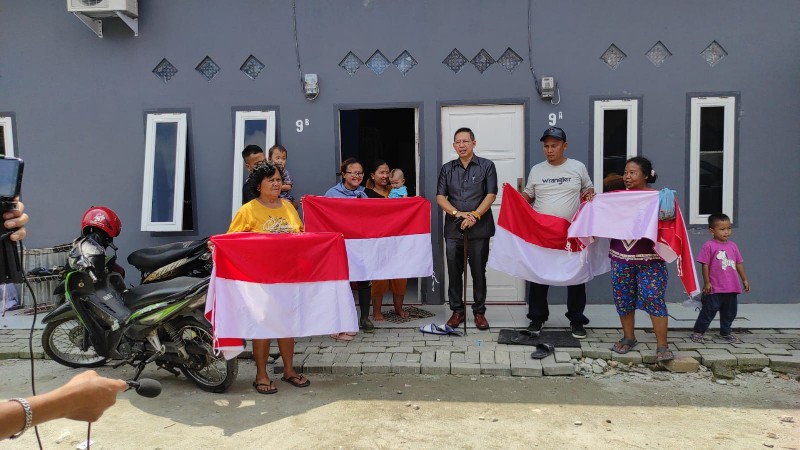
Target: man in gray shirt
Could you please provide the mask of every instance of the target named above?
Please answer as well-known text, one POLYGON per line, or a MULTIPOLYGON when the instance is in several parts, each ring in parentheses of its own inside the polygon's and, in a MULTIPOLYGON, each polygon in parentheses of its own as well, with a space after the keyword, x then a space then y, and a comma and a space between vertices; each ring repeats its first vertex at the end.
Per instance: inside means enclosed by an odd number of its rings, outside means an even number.
MULTIPOLYGON (((533 202, 533 207, 537 212, 560 217, 571 221, 580 204, 581 199, 591 199, 595 194, 592 183, 585 166, 579 161, 565 157, 564 153, 568 146, 565 132, 559 127, 551 127, 544 131, 541 139, 546 160, 532 167, 528 178, 528 182, 522 194, 529 203, 533 202)), ((548 286, 529 281, 528 307, 529 311, 527 317, 531 320, 528 330, 534 335, 539 335, 544 323, 549 319, 549 310, 547 302, 548 286)), ((586 337, 584 325, 590 323, 584 314, 586 303, 585 284, 568 286, 567 311, 566 316, 570 322, 573 337, 581 339, 586 337)))
POLYGON ((446 260, 448 272, 448 296, 450 307, 453 313, 447 324, 454 328, 465 321, 465 306, 462 298, 464 265, 464 233, 467 233, 467 243, 468 263, 473 281, 473 310, 476 328, 483 330, 488 329, 489 324, 485 317, 485 302, 487 293, 486 278, 486 268, 489 250, 489 239, 496 233, 491 208, 498 191, 496 170, 493 162, 473 154, 476 144, 474 133, 468 128, 460 128, 455 132, 453 148, 460 157, 443 165, 439 174, 436 199, 439 206, 445 212, 444 235, 446 246, 446 260))

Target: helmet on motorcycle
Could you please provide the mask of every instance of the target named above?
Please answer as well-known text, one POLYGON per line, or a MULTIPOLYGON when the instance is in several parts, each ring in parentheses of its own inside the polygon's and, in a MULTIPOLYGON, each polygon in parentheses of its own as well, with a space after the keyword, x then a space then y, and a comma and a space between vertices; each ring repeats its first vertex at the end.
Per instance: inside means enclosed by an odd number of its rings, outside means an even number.
POLYGON ((113 238, 119 235, 122 225, 121 221, 115 212, 108 208, 101 206, 92 206, 84 213, 81 222, 81 232, 84 237, 94 229, 102 230, 108 237, 113 238))

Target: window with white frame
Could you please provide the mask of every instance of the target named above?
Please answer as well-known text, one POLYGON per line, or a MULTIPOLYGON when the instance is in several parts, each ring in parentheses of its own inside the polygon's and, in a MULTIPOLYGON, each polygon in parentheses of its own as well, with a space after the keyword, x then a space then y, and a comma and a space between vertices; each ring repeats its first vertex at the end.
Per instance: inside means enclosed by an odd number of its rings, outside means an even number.
POLYGON ((141 227, 141 231, 184 231, 184 210, 186 171, 187 113, 152 113, 147 115, 144 176, 141 227))
POLYGON ((690 103, 690 224, 706 225, 709 214, 721 212, 734 219, 734 172, 735 148, 735 113, 736 99, 732 95, 723 97, 692 97, 690 103))
POLYGON ((626 159, 638 155, 638 99, 627 99, 623 100, 594 100, 593 161, 593 180, 596 192, 602 192, 619 188, 626 159))
POLYGON ((248 145, 254 144, 262 148, 266 153, 275 143, 276 126, 275 121, 275 111, 269 110, 244 110, 235 112, 234 155, 233 153, 234 162, 232 208, 232 217, 242 204, 243 185, 248 175, 244 169, 244 163, 241 154, 242 150, 248 145))
POLYGON ((0 155, 9 156, 15 156, 13 135, 12 118, 9 116, 0 116, 0 155))

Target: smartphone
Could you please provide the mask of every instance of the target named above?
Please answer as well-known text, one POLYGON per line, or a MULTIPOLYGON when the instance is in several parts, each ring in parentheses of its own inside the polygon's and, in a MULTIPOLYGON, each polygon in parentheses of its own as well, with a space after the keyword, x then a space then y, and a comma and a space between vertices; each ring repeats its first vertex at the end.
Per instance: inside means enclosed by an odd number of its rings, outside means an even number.
POLYGON ((0 156, 0 202, 1 200, 5 209, 5 204, 13 204, 16 197, 19 196, 21 187, 24 163, 21 159, 12 157, 0 156))

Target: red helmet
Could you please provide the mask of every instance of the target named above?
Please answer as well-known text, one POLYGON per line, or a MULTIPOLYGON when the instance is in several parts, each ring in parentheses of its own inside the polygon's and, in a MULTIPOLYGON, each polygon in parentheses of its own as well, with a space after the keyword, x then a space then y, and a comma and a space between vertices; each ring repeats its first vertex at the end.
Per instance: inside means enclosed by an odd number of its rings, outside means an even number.
POLYGON ((108 208, 101 206, 92 206, 84 213, 81 222, 81 227, 82 235, 86 235, 90 228, 97 228, 105 232, 111 238, 118 236, 122 227, 121 221, 115 212, 108 208))

